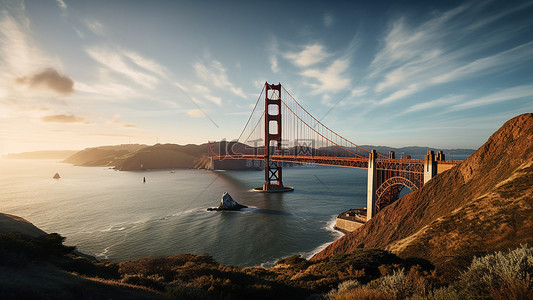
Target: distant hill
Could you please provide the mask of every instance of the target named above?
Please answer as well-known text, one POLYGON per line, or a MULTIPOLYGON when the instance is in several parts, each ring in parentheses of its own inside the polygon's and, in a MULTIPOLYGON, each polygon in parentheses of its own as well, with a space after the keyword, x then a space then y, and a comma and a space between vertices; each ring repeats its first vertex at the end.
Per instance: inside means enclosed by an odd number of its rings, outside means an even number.
POLYGON ((397 148, 385 146, 364 145, 360 147, 370 150, 375 150, 379 153, 386 154, 390 151, 394 151, 397 158, 401 157, 401 154, 415 156, 424 156, 428 151, 432 151, 436 152, 442 150, 446 157, 446 160, 451 160, 453 156, 466 156, 470 155, 476 151, 473 149, 440 149, 428 147, 412 146, 397 148))
POLYGON ((139 144, 123 144, 125 145, 108 146, 104 146, 88 148, 75 153, 64 160, 63 162, 81 166, 105 166, 112 165, 113 161, 117 158, 124 155, 137 151, 143 148, 147 147, 147 145, 139 144))
MULTIPOLYGON (((208 143, 199 145, 191 144, 186 145, 168 144, 157 144, 152 146, 133 144, 87 148, 68 157, 63 162, 81 166, 110 166, 123 171, 150 169, 191 168, 209 169, 211 166, 211 162, 208 156, 208 143)), ((382 146, 368 146, 367 144, 366 149, 375 149, 386 155, 390 151, 395 151, 398 158, 402 155, 423 155, 429 150, 438 150, 433 148, 423 147, 416 147, 394 148, 382 146)), ((244 158, 240 160, 223 160, 215 162, 214 168, 222 170, 259 169, 262 165, 252 164, 244 158)), ((221 142, 217 151, 226 151, 230 152, 235 151, 241 154, 254 154, 257 150, 246 145, 233 142, 221 142)), ((448 154, 447 159, 451 159, 450 153, 466 156, 471 154, 475 150, 463 149, 458 149, 454 150, 443 150, 448 154)), ((317 149, 317 154, 321 151, 326 151, 330 154, 339 150, 337 149, 327 149, 323 148, 317 149)))
POLYGON ((145 147, 137 151, 122 156, 115 159, 112 163, 118 170, 126 171, 131 170, 154 169, 181 168, 194 168, 197 164, 199 159, 207 154, 207 144, 197 145, 190 144, 184 146, 173 144, 155 144, 157 145, 145 147))
POLYGON ((338 254, 350 253, 362 248, 378 248, 390 250, 401 257, 419 257, 430 260, 450 279, 469 264, 473 256, 517 247, 521 244, 533 244, 533 114, 529 113, 515 117, 507 122, 478 150, 459 165, 435 177, 420 190, 410 193, 385 208, 361 228, 341 238, 316 255, 312 260, 319 260, 338 254))
MULTIPOLYGON (((158 144, 151 146, 134 144, 130 145, 104 146, 100 147, 88 148, 78 152, 65 159, 63 162, 81 166, 111 166, 122 171, 128 171, 150 169, 190 168, 209 169, 211 166, 211 162, 208 156, 208 143, 199 145, 191 144, 186 145, 168 144, 158 144)), ((246 164, 246 160, 227 160, 223 161, 217 161, 215 165, 216 169, 247 169, 252 168, 246 164)))
POLYGON ((31 223, 20 217, 8 214, 0 213, 0 233, 14 232, 18 232, 29 236, 36 237, 45 235, 46 233, 31 223))
POLYGON ((11 153, 4 156, 5 158, 14 159, 64 159, 78 152, 78 150, 49 150, 47 151, 37 151, 31 152, 15 153, 11 153))

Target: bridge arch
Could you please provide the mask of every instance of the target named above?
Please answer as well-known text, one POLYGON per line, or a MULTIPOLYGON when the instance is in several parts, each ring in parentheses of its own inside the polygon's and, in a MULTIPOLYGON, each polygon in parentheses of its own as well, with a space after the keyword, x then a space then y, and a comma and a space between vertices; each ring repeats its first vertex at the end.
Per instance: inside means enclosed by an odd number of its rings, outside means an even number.
POLYGON ((389 178, 380 185, 376 191, 376 205, 378 211, 382 209, 396 200, 399 193, 402 187, 406 187, 413 191, 417 190, 418 186, 413 182, 405 177, 399 176, 395 176, 389 178))

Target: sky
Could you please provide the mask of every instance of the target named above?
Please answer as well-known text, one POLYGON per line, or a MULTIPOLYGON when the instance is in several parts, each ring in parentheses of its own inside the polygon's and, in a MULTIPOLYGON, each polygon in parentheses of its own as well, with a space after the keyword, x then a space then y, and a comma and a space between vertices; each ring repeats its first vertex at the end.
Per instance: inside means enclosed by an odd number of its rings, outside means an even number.
POLYGON ((132 143, 204 143, 209 140, 236 139, 243 128, 265 82, 280 83, 312 114, 337 133, 359 145, 426 146, 438 148, 479 148, 504 122, 517 115, 533 111, 533 1, 206 1, 36 0, 32 1, 0 0, 0 154, 40 150, 79 149, 96 146, 132 143))

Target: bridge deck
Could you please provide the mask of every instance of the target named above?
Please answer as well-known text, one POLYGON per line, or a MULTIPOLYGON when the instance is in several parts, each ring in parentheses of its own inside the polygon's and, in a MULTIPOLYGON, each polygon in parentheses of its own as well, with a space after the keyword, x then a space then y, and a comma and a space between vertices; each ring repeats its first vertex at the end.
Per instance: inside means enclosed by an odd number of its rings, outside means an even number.
MULTIPOLYGON (((270 155, 269 157, 271 161, 302 163, 323 165, 355 168, 368 169, 368 158, 360 157, 346 157, 324 156, 310 156, 288 155, 270 155)), ((376 166, 378 170, 400 170, 408 172, 422 173, 424 161, 415 159, 376 159, 376 166)), ((266 159, 264 155, 226 155, 224 156, 213 156, 213 159, 217 160, 232 159, 241 159, 262 160, 266 159)))

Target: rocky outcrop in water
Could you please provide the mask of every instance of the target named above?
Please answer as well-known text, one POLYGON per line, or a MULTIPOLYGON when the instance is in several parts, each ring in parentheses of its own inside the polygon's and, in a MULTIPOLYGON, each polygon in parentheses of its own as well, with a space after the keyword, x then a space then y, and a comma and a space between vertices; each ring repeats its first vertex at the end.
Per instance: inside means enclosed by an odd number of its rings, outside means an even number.
POLYGON ((235 211, 239 210, 243 208, 247 208, 248 207, 237 203, 226 191, 223 195, 219 206, 214 208, 209 208, 206 210, 211 211, 225 211, 223 210, 235 211))

